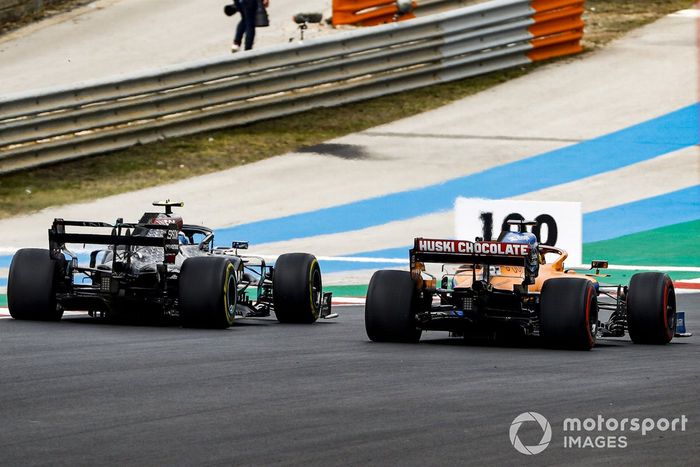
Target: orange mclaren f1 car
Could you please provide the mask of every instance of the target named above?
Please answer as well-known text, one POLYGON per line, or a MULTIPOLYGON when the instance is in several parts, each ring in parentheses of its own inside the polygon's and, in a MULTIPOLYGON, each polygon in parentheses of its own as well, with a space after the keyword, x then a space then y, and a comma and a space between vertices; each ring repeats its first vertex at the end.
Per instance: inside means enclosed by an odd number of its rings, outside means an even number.
POLYGON ((564 268, 567 252, 558 248, 539 244, 532 233, 506 231, 494 242, 478 239, 471 241, 416 238, 410 253, 410 271, 383 270, 375 272, 369 284, 365 312, 365 324, 368 337, 373 341, 418 342, 423 330, 442 330, 460 336, 483 335, 502 335, 539 336, 547 346, 587 350, 594 346, 597 337, 621 337, 628 333, 633 342, 645 344, 666 344, 674 337, 676 322, 676 300, 673 283, 667 274, 652 272, 634 274, 628 286, 619 285, 607 286, 599 283, 599 269, 607 267, 607 261, 592 261, 596 274, 582 274, 564 268), (442 264, 440 279, 426 271, 426 263, 442 264), (602 309, 610 316, 604 323, 599 320, 599 313, 602 309), (556 256, 552 262, 546 262, 550 256, 556 256))

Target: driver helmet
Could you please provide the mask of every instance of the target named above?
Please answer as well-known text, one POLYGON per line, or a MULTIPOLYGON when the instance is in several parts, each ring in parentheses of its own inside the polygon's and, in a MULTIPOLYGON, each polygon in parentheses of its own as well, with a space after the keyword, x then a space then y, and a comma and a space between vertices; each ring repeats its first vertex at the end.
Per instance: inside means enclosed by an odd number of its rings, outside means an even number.
POLYGON ((178 236, 178 243, 181 245, 189 245, 190 243, 189 239, 188 238, 183 231, 179 231, 178 236))
POLYGON ((532 233, 528 232, 518 232, 506 231, 502 236, 500 241, 508 243, 513 243, 526 244, 533 248, 537 248, 537 240, 536 236, 532 233))

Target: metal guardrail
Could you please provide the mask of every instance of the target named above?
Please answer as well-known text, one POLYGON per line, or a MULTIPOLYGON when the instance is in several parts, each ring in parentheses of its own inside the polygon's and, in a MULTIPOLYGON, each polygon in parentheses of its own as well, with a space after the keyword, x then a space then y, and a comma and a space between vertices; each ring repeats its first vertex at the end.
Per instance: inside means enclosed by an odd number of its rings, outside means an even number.
POLYGON ((38 92, 0 98, 0 173, 106 152, 139 144, 291 114, 314 108, 338 105, 499 70, 581 50, 583 0, 496 0, 423 18, 337 34, 299 44, 288 44, 239 54, 227 59, 202 61, 155 71, 38 92))
POLYGON ((424 16, 430 14, 434 14, 452 9, 460 8, 484 1, 486 0, 419 0, 416 11, 417 14, 424 16))

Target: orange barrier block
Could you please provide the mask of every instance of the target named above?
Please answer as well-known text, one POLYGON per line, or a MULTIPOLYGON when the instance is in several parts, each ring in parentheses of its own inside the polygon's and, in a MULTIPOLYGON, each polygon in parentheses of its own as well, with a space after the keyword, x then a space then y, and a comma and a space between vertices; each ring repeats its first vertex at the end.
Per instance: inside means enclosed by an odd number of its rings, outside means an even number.
POLYGON ((532 16, 536 23, 540 23, 550 21, 557 19, 565 18, 576 17, 580 18, 585 10, 581 7, 568 7, 562 9, 536 13, 532 16))
POLYGON ((552 46, 544 47, 536 49, 527 53, 528 58, 533 61, 540 61, 561 56, 569 55, 579 53, 583 50, 578 39, 575 41, 566 43, 556 44, 552 46))
MULTIPOLYGON (((363 26, 370 26, 388 23, 394 22, 396 14, 397 13, 393 12, 392 13, 367 19, 360 20, 356 25, 363 26)), ((399 16, 395 21, 402 21, 415 18, 415 14, 410 13, 399 16)))
POLYGON ((576 30, 542 38, 537 38, 530 41, 533 50, 527 53, 528 58, 533 61, 539 61, 560 56, 578 53, 582 51, 580 40, 583 36, 583 30, 576 30))
POLYGON ((532 16, 535 23, 527 29, 535 38, 529 42, 534 49, 526 54, 531 61, 539 61, 561 56, 578 53, 583 50, 580 41, 583 36, 584 23, 582 16, 584 9, 584 0, 532 0, 531 7, 537 12, 532 16))
POLYGON ((529 27, 528 31, 536 37, 549 35, 568 30, 583 28, 584 24, 582 17, 583 9, 575 8, 568 8, 566 9, 534 15, 535 24, 529 27))
POLYGON ((375 8, 382 6, 386 6, 393 3, 391 0, 334 0, 332 5, 334 14, 337 11, 353 13, 368 9, 375 8))
MULTIPOLYGON (((402 15, 397 18, 398 10, 395 1, 391 0, 333 0, 332 24, 335 26, 349 24, 365 26, 387 23, 392 22, 396 19, 400 21, 416 17, 411 13, 402 15)), ((412 5, 416 8, 416 1, 412 5)))
POLYGON ((573 6, 577 6, 583 8, 585 0, 532 0, 531 7, 537 12, 549 11, 563 8, 573 6))
POLYGON ((535 49, 540 48, 546 47, 557 44, 561 43, 566 42, 576 41, 581 39, 583 35, 583 30, 577 30, 575 31, 569 31, 555 35, 548 36, 543 38, 536 38, 530 41, 530 43, 535 49))

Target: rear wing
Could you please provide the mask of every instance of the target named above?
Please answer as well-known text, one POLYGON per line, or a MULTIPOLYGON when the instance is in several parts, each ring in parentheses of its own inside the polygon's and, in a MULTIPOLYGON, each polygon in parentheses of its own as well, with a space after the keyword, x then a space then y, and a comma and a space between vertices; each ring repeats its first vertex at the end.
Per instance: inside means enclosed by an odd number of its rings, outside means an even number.
POLYGON ((507 243, 488 241, 475 241, 415 238, 414 243, 414 248, 409 251, 411 270, 414 270, 417 262, 426 263, 441 263, 446 264, 450 263, 525 266, 527 259, 530 254, 530 246, 526 244, 507 243))
POLYGON ((76 221, 68 221, 61 219, 55 219, 49 231, 49 247, 51 255, 54 259, 62 259, 62 251, 67 243, 90 244, 120 246, 140 246, 164 248, 166 262, 173 262, 179 250, 178 234, 179 230, 178 225, 174 223, 166 224, 141 224, 123 223, 119 218, 114 225, 102 222, 76 221), (66 227, 78 227, 111 228, 111 234, 71 233, 66 233, 66 227), (134 235, 132 229, 143 229, 143 231, 162 231, 162 234, 156 236, 134 235))

